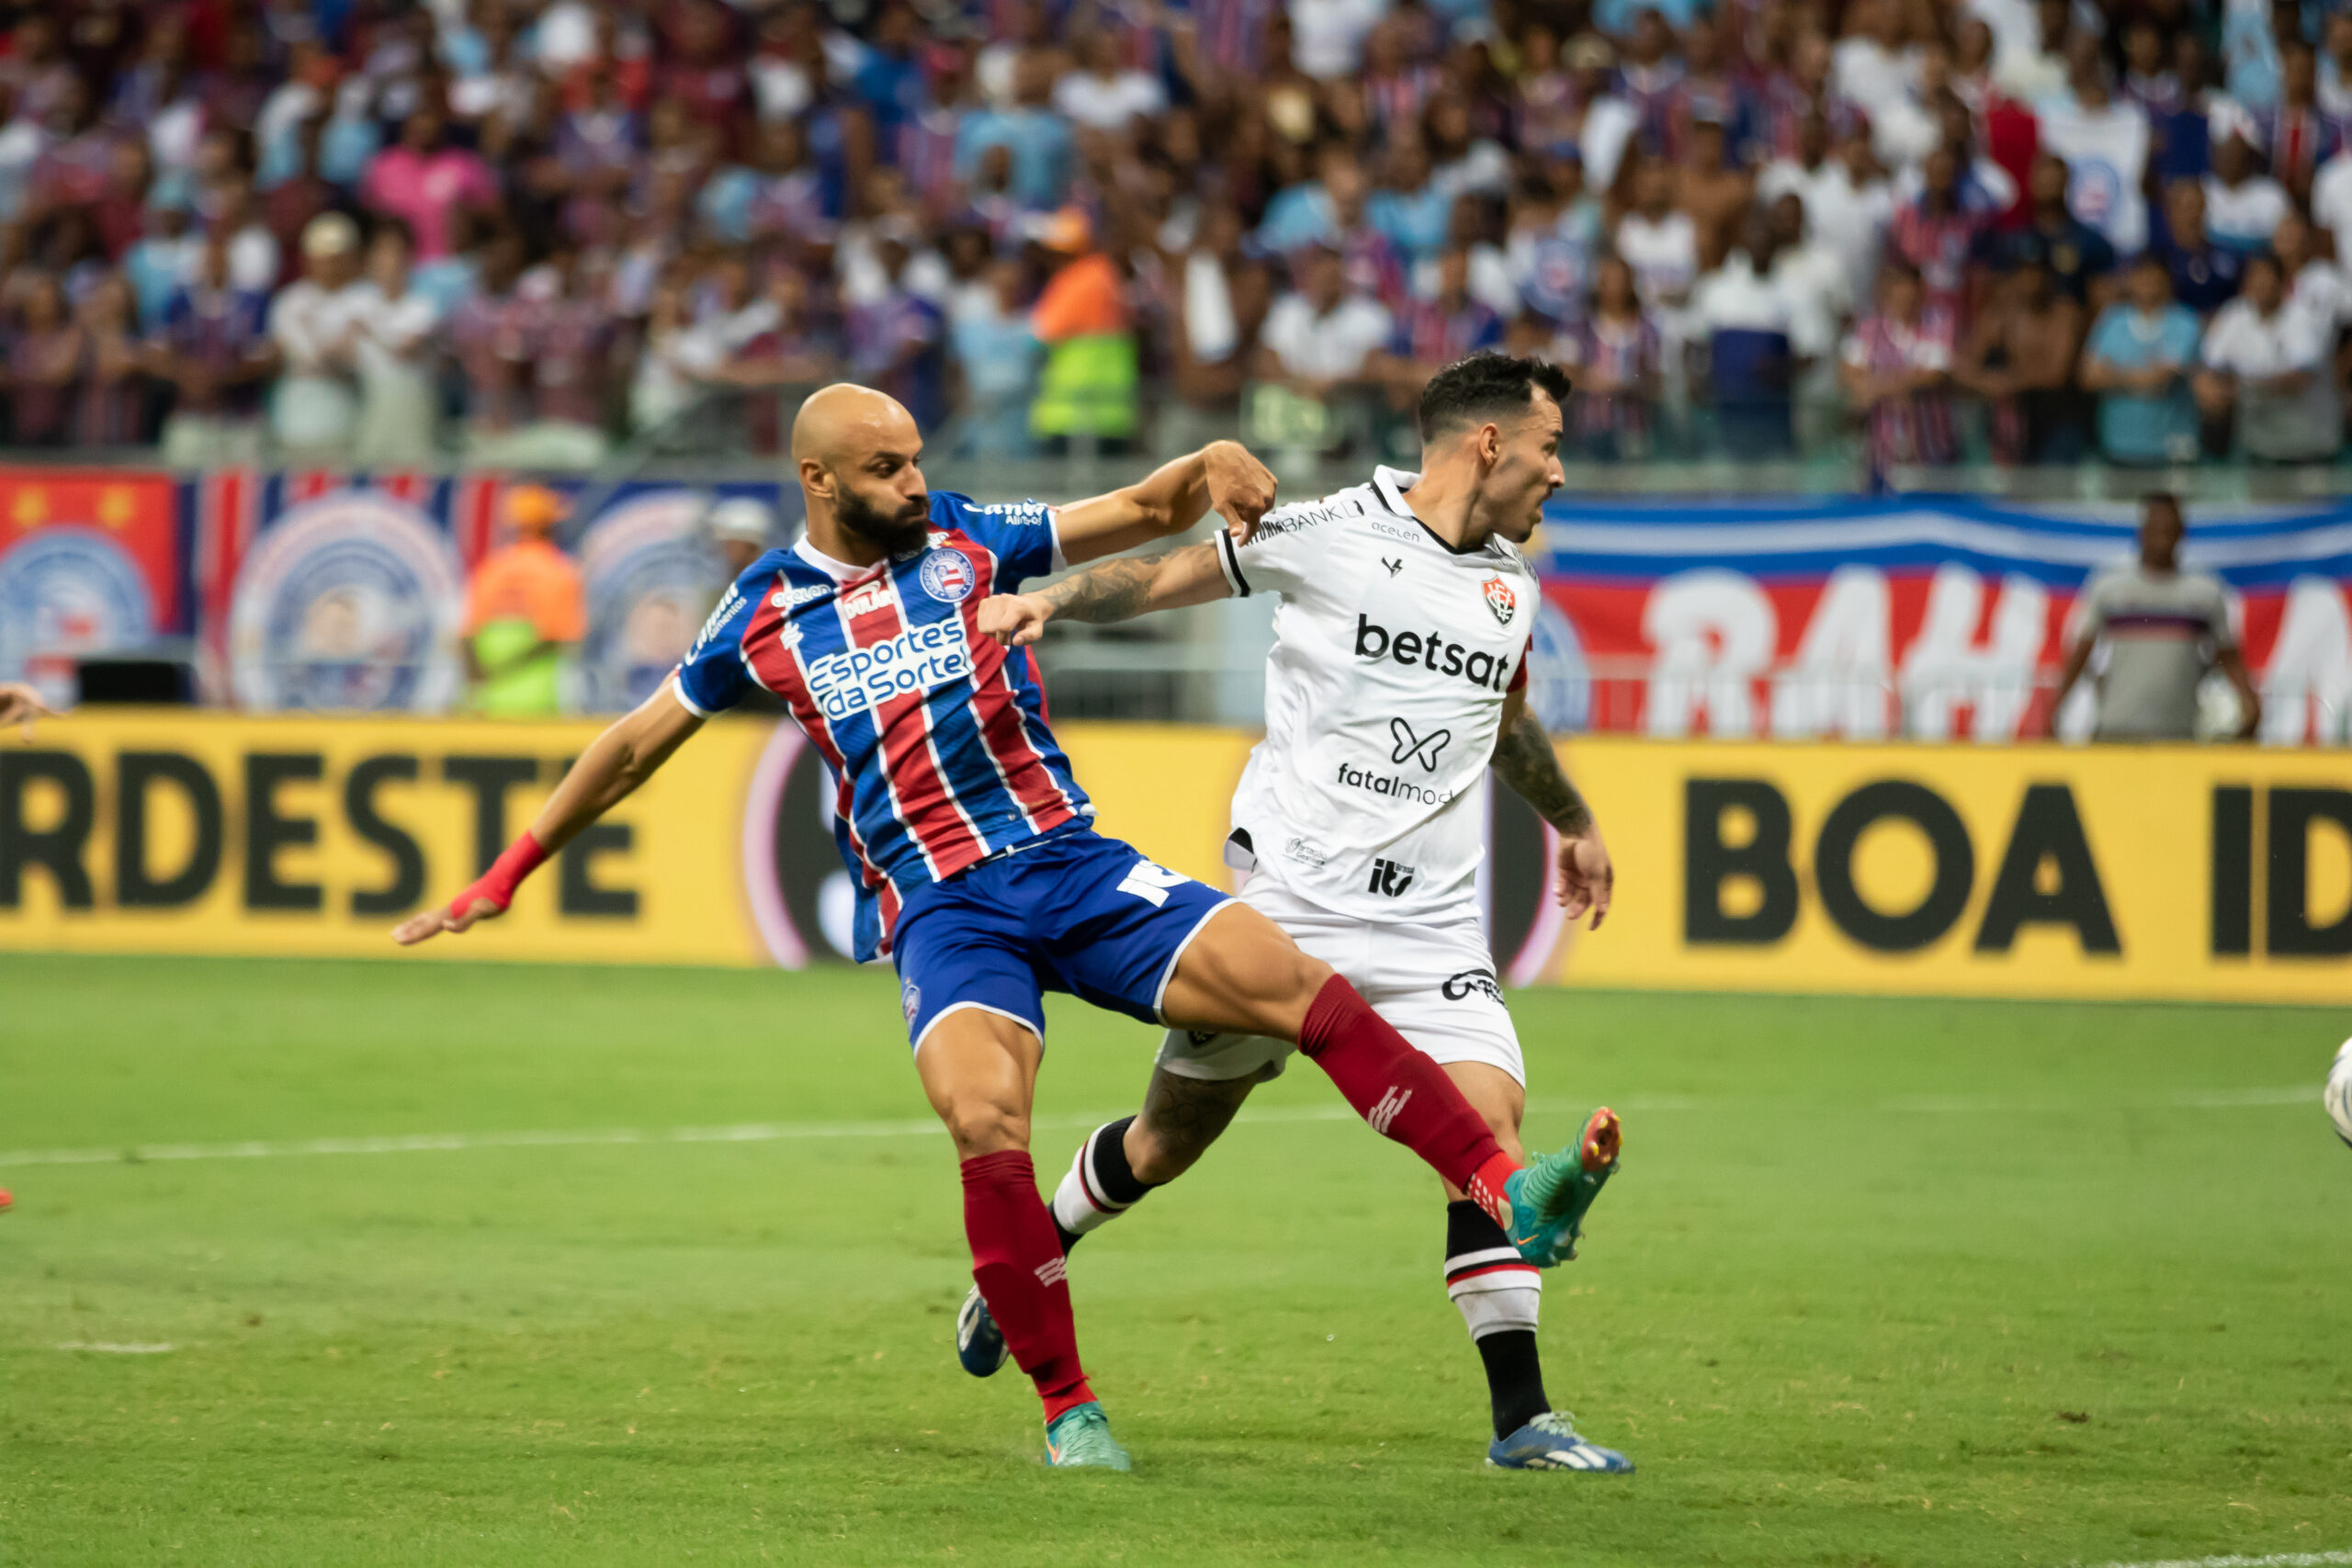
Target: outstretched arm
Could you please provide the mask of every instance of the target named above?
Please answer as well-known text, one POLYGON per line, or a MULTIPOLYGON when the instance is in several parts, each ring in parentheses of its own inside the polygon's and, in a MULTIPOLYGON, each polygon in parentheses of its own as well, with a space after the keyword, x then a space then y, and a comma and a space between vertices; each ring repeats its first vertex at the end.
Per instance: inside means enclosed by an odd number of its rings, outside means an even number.
POLYGON ((32 739, 37 719, 43 716, 55 717, 60 716, 44 703, 37 691, 31 685, 13 682, 0 682, 0 729, 15 723, 21 726, 22 737, 27 742, 32 739))
POLYGON ((1526 705, 1523 690, 1507 696, 1501 728, 1490 763, 1496 773, 1560 834, 1559 881, 1555 893, 1571 922, 1590 910, 1594 931, 1605 920, 1613 895, 1613 865, 1589 806, 1561 768, 1547 732, 1526 705))
POLYGON ((582 752, 555 789, 533 826, 503 852, 489 871, 446 906, 420 912, 394 929, 394 941, 406 947, 444 932, 461 933, 479 920, 505 913, 521 881, 571 840, 649 779, 705 721, 683 704, 666 682, 644 704, 609 727, 582 752))
POLYGON ((1035 642, 1048 621, 1058 617, 1099 625, 1120 621, 1160 610, 1206 603, 1230 595, 1231 587, 1217 560, 1215 541, 1189 545, 1150 558, 1128 558, 1112 560, 1027 593, 992 596, 982 604, 978 614, 978 630, 1010 648, 1035 642))
POLYGON ((1136 484, 1058 509, 1055 523, 1063 559, 1072 564, 1096 559, 1187 531, 1213 508, 1225 515, 1233 526, 1238 539, 1246 540, 1274 499, 1276 481, 1271 471, 1237 441, 1216 441, 1190 455, 1167 463, 1136 484))

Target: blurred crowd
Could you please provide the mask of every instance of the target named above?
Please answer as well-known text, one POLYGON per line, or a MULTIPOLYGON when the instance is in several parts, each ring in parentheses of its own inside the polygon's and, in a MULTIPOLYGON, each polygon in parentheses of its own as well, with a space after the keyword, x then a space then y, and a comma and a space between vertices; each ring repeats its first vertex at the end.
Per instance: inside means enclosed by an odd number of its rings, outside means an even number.
POLYGON ((1435 366, 1486 345, 1550 355, 1577 373, 1569 446, 1601 460, 1704 448, 1750 458, 1861 450, 1874 463, 2331 459, 2342 446, 2352 230, 2352 15, 2286 0, 60 0, 0 7, 0 308, 6 321, 6 439, 18 446, 161 445, 165 460, 592 467, 619 440, 662 443, 723 417, 753 450, 775 450, 794 389, 843 375, 892 390, 958 454, 1015 457, 1071 443, 1171 446, 1237 430, 1272 448, 1411 452, 1411 399, 1435 366))

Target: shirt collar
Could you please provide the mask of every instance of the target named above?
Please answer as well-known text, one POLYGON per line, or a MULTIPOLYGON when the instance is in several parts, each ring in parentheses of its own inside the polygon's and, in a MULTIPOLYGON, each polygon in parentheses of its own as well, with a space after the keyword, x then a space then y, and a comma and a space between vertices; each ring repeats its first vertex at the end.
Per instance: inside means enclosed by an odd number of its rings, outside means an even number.
POLYGON ((1398 515, 1418 520, 1404 498, 1403 492, 1419 483, 1421 475, 1417 471, 1409 472, 1378 465, 1374 469, 1374 487, 1384 503, 1398 515))
POLYGON ((866 567, 860 567, 836 559, 819 549, 805 533, 792 546, 793 552, 800 557, 807 564, 822 572, 837 583, 844 583, 887 567, 888 561, 866 567))

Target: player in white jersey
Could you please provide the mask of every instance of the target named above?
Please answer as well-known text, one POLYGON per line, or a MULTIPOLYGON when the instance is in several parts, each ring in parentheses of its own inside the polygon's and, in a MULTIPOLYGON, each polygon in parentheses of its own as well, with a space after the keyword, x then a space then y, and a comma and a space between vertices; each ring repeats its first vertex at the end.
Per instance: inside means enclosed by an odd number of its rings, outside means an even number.
MULTIPOLYGON (((1524 697, 1539 587, 1519 552, 1563 478, 1557 457, 1567 378, 1542 362, 1487 353, 1446 367, 1421 396, 1424 472, 1376 468, 1369 483, 1269 512, 1245 544, 1226 534, 1151 559, 1120 559, 1032 592, 989 600, 978 626, 1012 646, 1034 641, 1053 617, 1101 623, 1228 596, 1279 595, 1266 687, 1266 739, 1253 750, 1234 801, 1227 862, 1248 876, 1240 897, 1355 984, 1384 1019, 1443 1067, 1509 1150, 1517 1147, 1525 1095, 1523 1060, 1483 930, 1476 885, 1486 845, 1479 792, 1489 765, 1560 833, 1559 896, 1569 918, 1606 916, 1614 875, 1604 843, 1524 697)), ((1260 1037, 1169 1032, 1140 1112, 1090 1134, 1052 1205, 1066 1247, 1188 1168, 1228 1123, 1253 1086, 1281 1073, 1293 1046, 1260 1037)), ((1502 1467, 1625 1472, 1624 1456, 1582 1439, 1544 1394, 1535 1341, 1541 1277, 1477 1207, 1449 1188, 1446 1280, 1487 1371, 1496 1433, 1487 1458, 1502 1467)), ((1618 1122, 1605 1108, 1592 1116, 1580 1143, 1590 1198, 1616 1164, 1618 1122)), ((985 1376, 1002 1360, 985 1308, 973 1297, 958 1325, 965 1367, 985 1376)))

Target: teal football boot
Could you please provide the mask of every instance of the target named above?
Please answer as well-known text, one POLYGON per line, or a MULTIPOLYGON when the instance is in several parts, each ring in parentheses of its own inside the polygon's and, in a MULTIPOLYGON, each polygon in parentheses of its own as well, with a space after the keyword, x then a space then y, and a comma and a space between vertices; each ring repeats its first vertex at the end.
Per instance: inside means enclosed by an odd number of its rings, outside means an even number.
POLYGON ((1617 1168, 1622 1145, 1622 1126, 1615 1113, 1604 1106, 1591 1114, 1576 1145, 1545 1156, 1514 1173, 1505 1184, 1505 1196, 1510 1205, 1510 1239, 1524 1258, 1541 1268, 1573 1259, 1585 1214, 1617 1168))
POLYGON ((1093 1467, 1125 1472, 1131 1469, 1131 1459, 1126 1450, 1113 1438, 1106 1415, 1098 1402, 1089 1401, 1069 1409, 1046 1426, 1046 1463, 1056 1468, 1093 1467))

